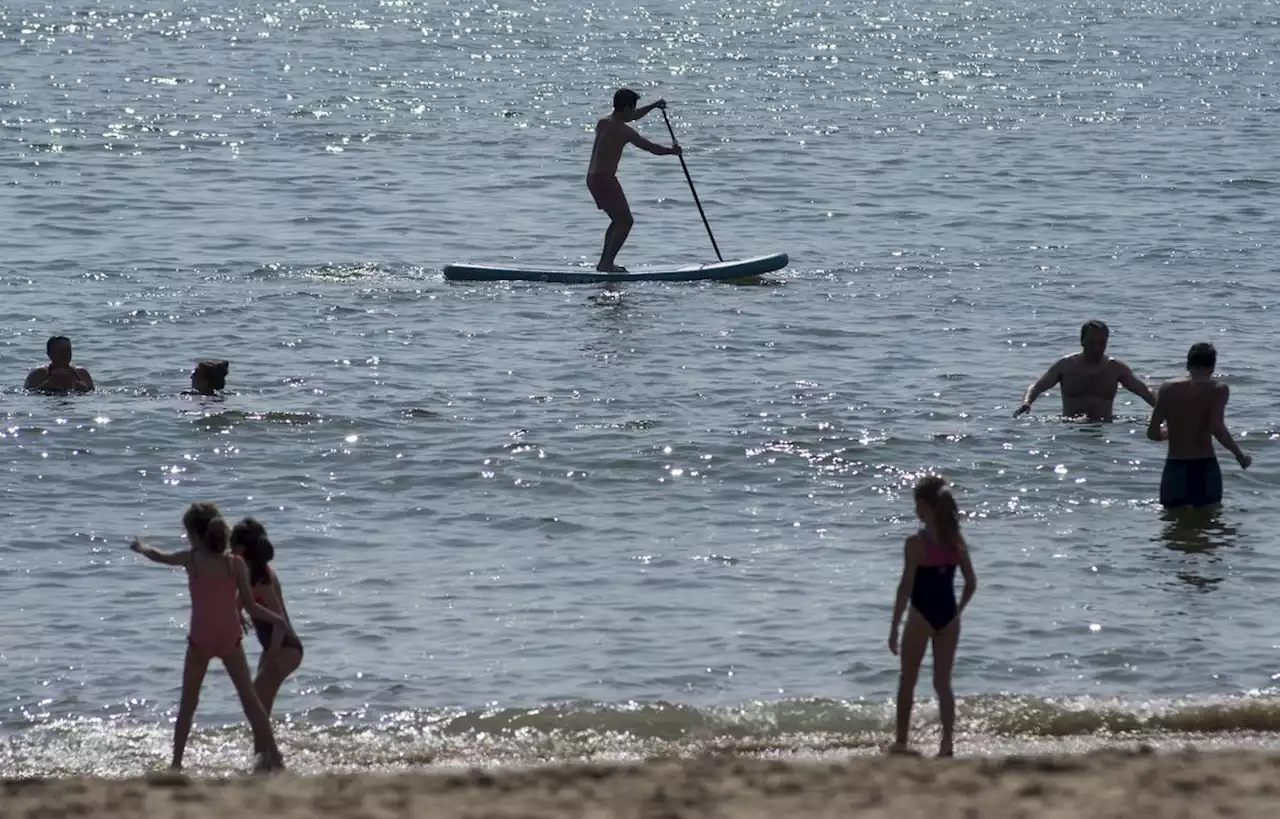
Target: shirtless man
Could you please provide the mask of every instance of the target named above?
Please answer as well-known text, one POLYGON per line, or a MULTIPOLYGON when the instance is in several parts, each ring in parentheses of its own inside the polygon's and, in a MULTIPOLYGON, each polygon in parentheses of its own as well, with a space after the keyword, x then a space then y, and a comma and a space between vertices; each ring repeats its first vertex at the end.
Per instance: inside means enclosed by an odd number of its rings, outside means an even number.
POLYGON ((1091 320, 1082 325, 1080 337, 1082 351, 1062 358, 1052 365, 1042 377, 1028 388, 1021 405, 1014 414, 1016 417, 1029 412, 1034 401, 1043 393, 1056 385, 1060 385, 1064 417, 1084 417, 1093 422, 1110 421, 1113 417, 1113 404, 1119 384, 1154 407, 1156 399, 1146 384, 1136 377, 1127 364, 1119 360, 1105 356, 1109 333, 1107 325, 1101 321, 1091 320))
POLYGON ((1190 348, 1185 362, 1189 376, 1169 381, 1160 386, 1147 431, 1148 437, 1154 441, 1167 440, 1168 448, 1160 488, 1160 502, 1168 508, 1218 506, 1222 499, 1222 476, 1213 445, 1214 438, 1235 457, 1241 468, 1247 469, 1253 461, 1235 442, 1225 424, 1225 409, 1229 396, 1229 385, 1214 378, 1216 351, 1211 343, 1197 343, 1190 348))
POLYGON ((95 389, 90 373, 85 368, 72 365, 72 343, 66 336, 56 336, 49 339, 46 345, 46 351, 51 363, 36 368, 30 371, 24 383, 24 389, 32 391, 52 393, 87 392, 95 389))
POLYGON ((661 100, 637 109, 639 97, 634 91, 624 88, 615 92, 613 114, 598 120, 586 183, 598 207, 610 217, 611 222, 606 232, 602 254, 596 269, 602 272, 627 272, 615 263, 616 256, 628 237, 633 221, 628 202, 616 175, 622 152, 628 142, 655 155, 681 154, 682 150, 677 144, 669 148, 651 142, 638 135, 627 123, 641 118, 655 108, 665 108, 665 101, 661 100))

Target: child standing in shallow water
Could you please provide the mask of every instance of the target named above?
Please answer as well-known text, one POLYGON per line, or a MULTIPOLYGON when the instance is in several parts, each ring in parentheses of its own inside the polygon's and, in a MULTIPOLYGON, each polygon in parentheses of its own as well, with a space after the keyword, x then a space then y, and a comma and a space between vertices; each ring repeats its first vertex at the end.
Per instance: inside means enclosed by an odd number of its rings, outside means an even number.
POLYGON ((926 649, 932 642, 934 662, 934 685, 938 698, 942 732, 939 756, 952 756, 955 706, 951 680, 960 630, 960 616, 976 590, 976 578, 960 528, 960 512, 944 479, 928 475, 919 481, 914 490, 916 514, 925 527, 905 540, 903 569, 896 596, 889 642, 890 651, 901 658, 901 674, 897 702, 896 739, 889 752, 908 752, 910 719, 917 679, 926 649), (954 588, 954 577, 957 566, 963 574, 964 584, 961 600, 957 605, 954 588), (899 646, 899 625, 910 600, 905 631, 899 646))
POLYGON ((276 770, 283 768, 283 762, 275 741, 267 714, 255 691, 241 644, 240 600, 251 615, 288 629, 287 620, 254 602, 244 561, 228 553, 229 528, 213 503, 195 503, 184 513, 183 522, 191 549, 168 554, 134 539, 131 549, 155 562, 186 568, 192 605, 188 646, 184 665, 182 694, 175 729, 172 769, 181 770, 185 747, 209 662, 213 659, 221 659, 234 685, 253 731, 259 769, 276 770))
MULTIPOLYGON (((275 573, 269 564, 274 558, 274 549, 263 524, 249 516, 232 527, 230 541, 233 552, 244 560, 248 567, 254 602, 270 610, 289 622, 281 587, 275 573)), ((296 634, 289 629, 253 616, 252 622, 263 651, 260 657, 254 687, 268 715, 272 712, 274 701, 282 684, 301 664, 303 657, 303 647, 296 634)))

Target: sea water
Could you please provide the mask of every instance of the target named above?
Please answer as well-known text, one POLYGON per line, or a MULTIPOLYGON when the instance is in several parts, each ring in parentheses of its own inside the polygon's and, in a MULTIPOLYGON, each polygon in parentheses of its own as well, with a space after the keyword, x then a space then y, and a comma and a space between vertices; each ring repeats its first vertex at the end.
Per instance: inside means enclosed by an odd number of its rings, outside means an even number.
MULTIPOLYGON (((136 773, 167 761, 189 610, 185 579, 126 550, 134 534, 177 550, 187 503, 214 499, 230 519, 258 516, 277 545, 276 568, 307 655, 276 703, 283 749, 300 770, 634 758, 705 751, 808 755, 872 751, 890 727, 898 667, 886 644, 904 537, 916 529, 910 487, 932 470, 955 482, 980 586, 965 619, 956 673, 962 753, 1085 748, 1108 742, 1271 744, 1280 729, 1275 364, 1280 164, 1275 151, 1280 13, 1267 2, 921 2, 419 2, 26 2, 0 8, 0 385, 0 736, 4 775, 136 773), (606 222, 583 185, 594 123, 621 84, 663 98, 718 244, 728 258, 786 251, 793 264, 763 285, 449 285, 439 273, 447 262, 594 265, 606 222), (1024 388, 1076 344, 1081 322, 1108 321, 1112 352, 1152 384, 1179 374, 1191 343, 1212 340, 1232 396, 1227 420, 1256 464, 1246 473, 1225 458, 1226 507, 1198 527, 1167 520, 1156 501, 1163 447, 1145 439, 1146 403, 1121 391, 1114 424, 1064 423, 1056 391, 1013 420, 1024 388), (77 397, 32 397, 19 388, 52 334, 68 334, 99 390, 77 397), (230 359, 229 390, 220 401, 182 396, 195 359, 230 359)), ((714 255, 677 160, 630 151, 619 172, 637 219, 621 264, 706 262, 714 255)), ((188 764, 210 774, 247 768, 249 738, 226 674, 215 666, 206 682, 188 764)), ((916 713, 922 742, 937 734, 927 660, 916 713)), ((635 127, 654 142, 671 141, 656 112, 635 127)))

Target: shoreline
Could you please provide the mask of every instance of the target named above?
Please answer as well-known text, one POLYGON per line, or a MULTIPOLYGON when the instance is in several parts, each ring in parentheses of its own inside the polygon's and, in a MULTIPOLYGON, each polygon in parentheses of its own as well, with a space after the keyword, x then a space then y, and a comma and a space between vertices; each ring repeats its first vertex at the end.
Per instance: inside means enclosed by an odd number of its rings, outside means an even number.
POLYGON ((1042 819, 1128 819, 1145 816, 1233 816, 1242 819, 1274 817, 1280 797, 1280 752, 1182 750, 1166 753, 1147 750, 1105 750, 1076 755, 977 757, 953 759, 859 756, 834 762, 773 760, 715 756, 618 764, 561 764, 522 769, 424 770, 420 772, 253 776, 213 779, 166 773, 116 780, 79 778, 6 780, 4 786, 5 817, 55 819, 89 814, 104 819, 189 817, 199 819, 270 811, 274 819, 329 817, 336 819, 421 815, 441 819, 470 817, 643 818, 823 819, 854 815, 906 819, 958 815, 996 819, 1019 817, 1042 819))

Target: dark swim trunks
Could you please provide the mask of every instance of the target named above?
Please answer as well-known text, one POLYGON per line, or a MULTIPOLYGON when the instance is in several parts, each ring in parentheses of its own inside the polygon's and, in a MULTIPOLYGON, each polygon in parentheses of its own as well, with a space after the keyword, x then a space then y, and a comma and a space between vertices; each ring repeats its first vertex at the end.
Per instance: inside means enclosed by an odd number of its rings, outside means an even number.
POLYGON ((586 176, 586 183, 598 208, 611 215, 622 212, 629 213, 629 206, 622 188, 615 175, 606 174, 594 174, 586 176))
POLYGON ((1222 476, 1216 457, 1195 459, 1166 459, 1161 481, 1160 500, 1162 505, 1169 508, 1186 507, 1203 507, 1220 505, 1223 493, 1222 476))

